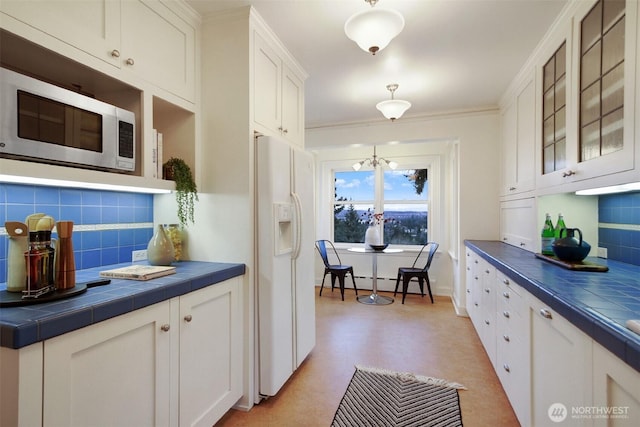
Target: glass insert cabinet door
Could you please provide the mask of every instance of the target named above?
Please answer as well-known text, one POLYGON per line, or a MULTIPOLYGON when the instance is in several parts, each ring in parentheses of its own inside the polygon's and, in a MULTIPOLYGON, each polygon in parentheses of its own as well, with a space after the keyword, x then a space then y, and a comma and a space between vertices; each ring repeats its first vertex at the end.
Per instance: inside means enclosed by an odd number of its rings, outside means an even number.
POLYGON ((542 135, 543 139, 543 175, 566 167, 566 87, 567 83, 566 62, 566 40, 543 67, 543 127, 542 135))
MULTIPOLYGON (((579 115, 579 161, 585 161, 618 151, 623 148, 624 88, 625 38, 625 1, 615 0, 599 0, 582 20, 580 30, 580 75, 579 92, 580 96, 579 115)), ((545 156, 545 171, 547 163, 545 156)))

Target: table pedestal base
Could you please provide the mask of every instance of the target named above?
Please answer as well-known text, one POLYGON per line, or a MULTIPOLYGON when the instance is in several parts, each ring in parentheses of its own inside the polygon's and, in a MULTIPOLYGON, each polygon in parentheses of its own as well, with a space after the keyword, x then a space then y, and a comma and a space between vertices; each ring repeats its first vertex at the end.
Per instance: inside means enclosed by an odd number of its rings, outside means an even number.
POLYGON ((376 293, 374 293, 368 296, 361 296, 357 297, 357 301, 364 304, 371 305, 387 305, 393 303, 394 299, 386 296, 382 296, 376 293))

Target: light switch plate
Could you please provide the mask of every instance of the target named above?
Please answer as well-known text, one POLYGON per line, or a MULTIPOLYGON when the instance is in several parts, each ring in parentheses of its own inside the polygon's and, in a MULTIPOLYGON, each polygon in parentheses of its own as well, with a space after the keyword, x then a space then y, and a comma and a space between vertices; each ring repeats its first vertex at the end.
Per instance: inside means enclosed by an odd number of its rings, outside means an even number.
POLYGON ((147 250, 139 250, 135 251, 132 251, 132 262, 143 261, 147 260, 148 259, 147 254, 147 250))
POLYGON ((602 258, 607 258, 608 252, 607 248, 602 247, 598 247, 597 250, 597 257, 602 258))

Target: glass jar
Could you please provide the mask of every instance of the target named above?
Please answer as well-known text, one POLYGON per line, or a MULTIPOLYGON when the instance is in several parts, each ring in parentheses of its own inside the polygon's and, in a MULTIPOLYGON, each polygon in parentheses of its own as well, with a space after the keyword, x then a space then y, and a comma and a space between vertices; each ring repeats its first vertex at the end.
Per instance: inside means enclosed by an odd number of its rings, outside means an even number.
POLYGON ((166 234, 173 244, 175 261, 182 261, 182 248, 183 232, 181 224, 165 224, 164 226, 166 234))

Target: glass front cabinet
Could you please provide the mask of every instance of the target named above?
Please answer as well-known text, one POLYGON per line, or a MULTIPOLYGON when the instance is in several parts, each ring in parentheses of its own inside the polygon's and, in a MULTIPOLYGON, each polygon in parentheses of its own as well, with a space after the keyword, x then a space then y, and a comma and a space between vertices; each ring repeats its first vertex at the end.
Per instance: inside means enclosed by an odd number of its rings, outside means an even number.
POLYGON ((636 79, 638 2, 631 0, 599 0, 595 2, 576 2, 573 18, 568 20, 564 31, 556 31, 556 38, 549 40, 548 47, 540 61, 540 128, 539 154, 538 189, 569 183, 574 183, 633 170, 635 166, 634 129, 636 79))

